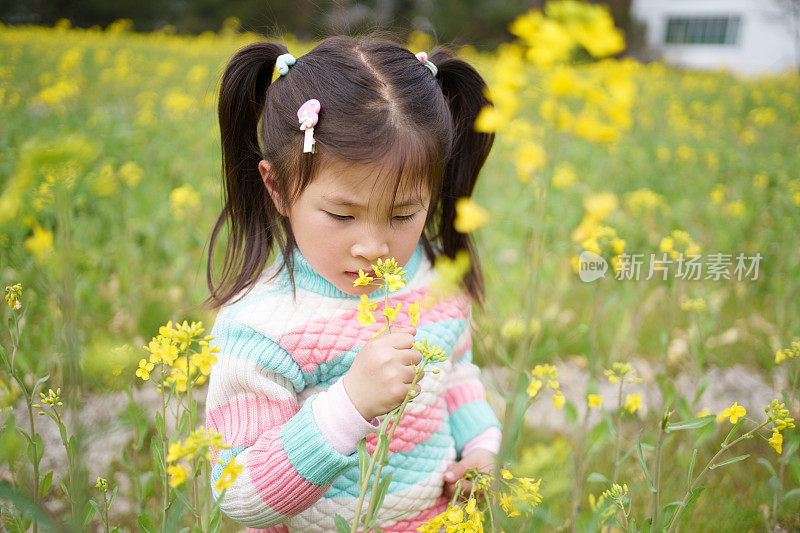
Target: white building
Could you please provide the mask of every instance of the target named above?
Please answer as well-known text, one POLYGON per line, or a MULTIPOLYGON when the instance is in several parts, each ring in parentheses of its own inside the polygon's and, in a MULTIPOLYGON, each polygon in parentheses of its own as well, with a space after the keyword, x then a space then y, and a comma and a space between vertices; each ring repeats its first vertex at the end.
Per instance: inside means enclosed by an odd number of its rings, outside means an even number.
POLYGON ((664 60, 669 63, 692 68, 705 69, 725 68, 739 73, 756 74, 796 69, 800 62, 796 42, 799 20, 800 0, 632 0, 631 15, 646 25, 645 38, 648 46, 661 53, 664 60))

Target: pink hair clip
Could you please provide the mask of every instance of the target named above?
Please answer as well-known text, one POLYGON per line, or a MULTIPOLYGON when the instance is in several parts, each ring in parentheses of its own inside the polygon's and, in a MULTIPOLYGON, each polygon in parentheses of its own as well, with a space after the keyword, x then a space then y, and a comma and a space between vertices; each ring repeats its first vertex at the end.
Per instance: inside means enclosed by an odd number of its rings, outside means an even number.
POLYGON ((318 114, 321 108, 320 102, 316 99, 310 99, 303 104, 299 109, 297 114, 300 125, 300 130, 305 132, 303 153, 316 153, 315 144, 315 140, 313 136, 314 128, 318 121, 318 114))
POLYGON ((438 69, 432 62, 428 60, 428 56, 426 52, 422 51, 424 52, 419 52, 415 55, 419 61, 425 65, 432 73, 434 77, 438 74, 438 69))

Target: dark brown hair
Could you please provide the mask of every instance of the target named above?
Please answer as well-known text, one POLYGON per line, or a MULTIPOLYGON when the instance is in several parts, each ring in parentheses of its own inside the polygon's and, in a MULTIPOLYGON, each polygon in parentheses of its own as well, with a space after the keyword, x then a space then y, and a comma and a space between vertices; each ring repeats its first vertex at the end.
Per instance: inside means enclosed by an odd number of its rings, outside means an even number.
POLYGON ((292 253, 295 242, 288 219, 280 215, 263 182, 257 165, 262 158, 270 162, 278 194, 288 208, 302 193, 321 167, 334 162, 372 165, 395 176, 394 196, 402 181, 419 191, 426 187, 432 200, 421 238, 427 258, 433 263, 436 253, 430 243, 440 243, 443 253, 452 259, 460 248, 468 251, 473 265, 464 280, 467 292, 481 307, 485 291, 482 274, 471 236, 454 230, 455 202, 460 197, 471 196, 478 174, 492 147, 495 135, 475 132, 472 125, 482 107, 490 103, 483 92, 487 84, 474 68, 442 46, 432 50, 428 59, 439 69, 436 77, 407 49, 391 41, 336 36, 327 38, 296 61, 287 74, 272 81, 277 57, 287 52, 285 45, 268 41, 255 42, 239 50, 228 63, 220 87, 219 110, 224 182, 224 206, 212 231, 208 253, 207 282, 211 294, 205 303, 215 310, 255 283, 276 244, 281 251, 294 290, 292 253), (296 110, 312 97, 320 101, 321 109, 315 130, 316 154, 302 153, 303 133, 299 128, 296 110), (217 284, 212 278, 215 241, 227 221, 229 230, 223 268, 217 284))

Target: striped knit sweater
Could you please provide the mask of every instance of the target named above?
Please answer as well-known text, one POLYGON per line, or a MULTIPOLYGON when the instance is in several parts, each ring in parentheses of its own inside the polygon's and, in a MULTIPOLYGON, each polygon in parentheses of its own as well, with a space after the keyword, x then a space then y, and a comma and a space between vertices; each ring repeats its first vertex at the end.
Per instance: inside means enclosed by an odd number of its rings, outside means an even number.
MULTIPOLYGON (((366 436, 368 453, 376 450, 376 430, 385 415, 366 421, 352 404, 341 382, 358 351, 380 327, 381 321, 365 328, 356 320, 359 297, 348 295, 320 276, 294 248, 295 300, 285 268, 273 281, 280 259, 264 270, 254 288, 239 301, 220 308, 211 334, 220 351, 211 371, 206 408, 206 425, 222 434, 230 449, 223 450, 211 475, 212 483, 219 479, 223 466, 233 458, 244 468, 220 502, 222 512, 251 531, 280 532, 335 532, 334 518, 337 513, 353 524, 358 496, 358 443, 366 436)), ((486 401, 478 367, 472 363, 470 326, 471 308, 468 296, 463 293, 422 311, 415 338, 443 347, 450 359, 438 364, 439 374, 428 371, 420 384, 423 392, 408 404, 392 439, 387 464, 380 474, 393 476, 379 515, 381 528, 387 532, 414 531, 421 523, 445 510, 448 500, 443 494, 445 469, 475 447, 498 453, 501 435, 500 423, 486 401)), ((420 243, 405 268, 408 282, 403 289, 390 294, 390 306, 402 302, 404 309, 426 295, 434 274, 420 243)), ((368 296, 377 303, 376 317, 383 316, 382 288, 368 296)), ((400 312, 396 324, 410 326, 408 315, 400 312)))

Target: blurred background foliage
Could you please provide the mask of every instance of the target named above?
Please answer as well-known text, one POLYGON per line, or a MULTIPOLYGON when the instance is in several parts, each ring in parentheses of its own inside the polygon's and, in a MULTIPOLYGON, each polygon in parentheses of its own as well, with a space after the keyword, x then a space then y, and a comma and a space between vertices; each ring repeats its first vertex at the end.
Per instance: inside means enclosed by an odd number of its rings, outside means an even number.
MULTIPOLYGON (((74 27, 106 26, 116 20, 126 18, 133 22, 133 30, 139 32, 172 29, 178 33, 196 33, 220 29, 227 18, 234 17, 240 22, 242 30, 268 35, 294 34, 299 40, 316 40, 334 34, 350 34, 377 29, 389 32, 401 40, 414 30, 431 34, 437 41, 473 45, 482 50, 492 49, 502 42, 510 41, 512 37, 507 28, 516 16, 532 8, 542 8, 545 0, 382 0, 360 1, 332 0, 297 0, 293 1, 257 0, 120 0, 111 3, 106 0, 3 0, 0 4, 0 21, 6 24, 32 24, 52 26, 61 18, 69 19, 74 27)), ((632 20, 630 14, 631 0, 613 0, 601 3, 608 5, 617 26, 625 32, 629 54, 635 54, 641 49, 642 35, 641 27, 632 20)))

